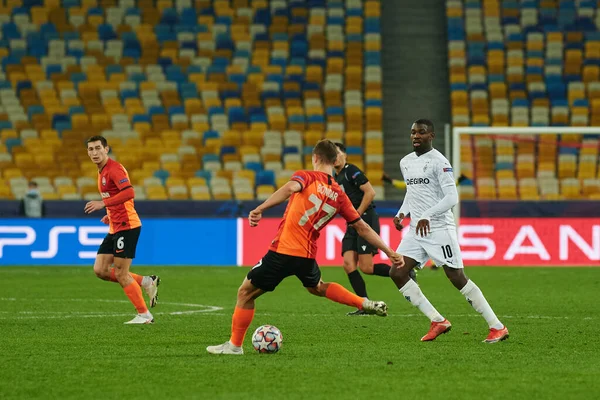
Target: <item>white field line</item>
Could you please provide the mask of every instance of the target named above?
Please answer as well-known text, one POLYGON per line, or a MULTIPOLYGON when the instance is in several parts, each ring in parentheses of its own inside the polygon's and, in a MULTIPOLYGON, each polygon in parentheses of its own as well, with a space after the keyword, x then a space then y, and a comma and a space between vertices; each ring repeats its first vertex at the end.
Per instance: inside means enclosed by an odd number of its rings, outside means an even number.
MULTIPOLYGON (((17 319, 55 319, 88 318, 120 317, 131 316, 132 313, 107 313, 99 311, 77 311, 73 312, 61 311, 0 311, 0 320, 17 319)), ((164 312, 153 312, 153 315, 181 315, 198 314, 218 316, 230 316, 230 313, 218 313, 225 308, 218 306, 206 305, 191 303, 161 302, 158 305, 169 305, 183 307, 194 308, 191 310, 164 312)), ((42 299, 36 298, 28 299, 24 298, 20 299, 16 298, 0 298, 0 301, 24 301, 47 302, 83 302, 130 303, 126 300, 96 299, 89 298, 87 299, 42 299)), ((558 316, 534 315, 500 315, 499 319, 564 320, 591 320, 598 319, 598 317, 580 317, 558 316)), ((286 316, 297 317, 331 317, 333 314, 303 313, 286 313, 286 316)), ((412 314, 391 314, 387 317, 398 318, 425 318, 422 314, 412 314)), ((447 318, 482 318, 476 313, 471 314, 448 314, 447 318)), ((276 316, 279 314, 257 312, 256 316, 276 316)))
MULTIPOLYGON (((81 318, 118 317, 131 316, 133 313, 109 313, 93 311, 85 312, 41 311, 19 311, 15 312, 5 311, 0 311, 0 320, 17 319, 60 319, 81 318)), ((162 302, 158 304, 194 308, 191 310, 164 312, 153 312, 152 315, 180 315, 204 313, 209 313, 223 310, 223 307, 190 303, 162 302)), ((34 299, 0 298, 0 301, 24 301, 47 302, 93 302, 116 303, 130 303, 126 300, 92 299, 34 299)))

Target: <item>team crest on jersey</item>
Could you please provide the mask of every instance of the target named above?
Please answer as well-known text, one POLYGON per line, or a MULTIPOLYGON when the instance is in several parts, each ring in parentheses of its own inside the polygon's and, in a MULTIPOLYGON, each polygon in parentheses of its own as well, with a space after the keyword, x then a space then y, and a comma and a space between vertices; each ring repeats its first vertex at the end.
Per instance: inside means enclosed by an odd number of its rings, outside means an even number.
POLYGON ((427 162, 423 168, 423 172, 425 172, 427 169, 429 164, 427 162))
POLYGON ((103 186, 106 185, 106 179, 103 175, 102 177, 101 182, 103 186))

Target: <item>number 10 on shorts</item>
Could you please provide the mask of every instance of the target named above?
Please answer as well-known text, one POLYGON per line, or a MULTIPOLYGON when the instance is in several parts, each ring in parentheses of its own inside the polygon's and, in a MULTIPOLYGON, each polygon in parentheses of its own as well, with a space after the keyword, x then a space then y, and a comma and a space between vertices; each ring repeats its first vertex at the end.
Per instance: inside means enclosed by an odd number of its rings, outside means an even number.
POLYGON ((453 255, 452 250, 450 245, 443 245, 441 246, 444 257, 444 258, 449 259, 453 257, 453 255))

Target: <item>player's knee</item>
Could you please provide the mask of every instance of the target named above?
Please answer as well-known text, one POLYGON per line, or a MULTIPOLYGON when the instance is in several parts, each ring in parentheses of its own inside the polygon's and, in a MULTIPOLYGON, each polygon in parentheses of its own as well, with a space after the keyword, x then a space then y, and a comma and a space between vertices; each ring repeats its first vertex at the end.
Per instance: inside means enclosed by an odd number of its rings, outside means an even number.
POLYGON ((307 287, 308 292, 316 296, 322 297, 326 297, 327 286, 329 286, 322 282, 321 282, 315 287, 307 287))
POLYGON ((468 281, 468 277, 465 274, 463 269, 452 268, 450 267, 444 266, 444 270, 448 278, 457 289, 461 290, 468 281))
POLYGON ((108 280, 110 279, 110 265, 96 264, 95 264, 93 269, 95 274, 99 279, 108 280))
POLYGON ((374 272, 374 267, 372 262, 370 263, 359 263, 359 268, 363 274, 372 275, 374 272))
POLYGON ((395 280, 404 278, 405 276, 406 278, 407 273, 408 272, 404 271, 404 268, 400 268, 395 266, 392 266, 390 270, 390 277, 395 280))
POLYGON ((110 273, 104 269, 96 268, 94 268, 94 272, 98 279, 107 280, 110 278, 110 273))
POLYGON ((343 263, 343 267, 346 273, 349 273, 354 271, 355 269, 356 271, 356 263, 348 259, 344 259, 343 263))
POLYGON ((238 297, 238 302, 245 303, 246 303, 252 300, 254 296, 254 291, 249 288, 245 285, 242 285, 238 290, 237 299, 238 297))

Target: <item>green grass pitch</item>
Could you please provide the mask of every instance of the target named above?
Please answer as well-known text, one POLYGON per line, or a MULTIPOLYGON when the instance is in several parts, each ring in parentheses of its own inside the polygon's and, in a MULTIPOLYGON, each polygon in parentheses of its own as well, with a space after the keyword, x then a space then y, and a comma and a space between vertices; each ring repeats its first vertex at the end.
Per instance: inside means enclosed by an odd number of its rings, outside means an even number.
MULTIPOLYGON (((487 333, 487 325, 446 279, 442 271, 421 271, 418 282, 434 305, 453 323, 453 331, 428 344, 418 341, 428 329, 429 321, 405 301, 388 278, 366 277, 370 298, 388 302, 389 317, 346 317, 349 308, 309 294, 294 277, 287 278, 276 291, 257 300, 257 313, 246 338, 243 357, 208 355, 204 347, 227 341, 236 291, 248 269, 242 268, 132 268, 137 273, 158 273, 162 279, 159 304, 154 310, 156 324, 149 326, 123 326, 135 313, 118 285, 95 279, 91 268, 43 267, 1 267, 0 272, 0 399, 259 399, 265 397, 281 399, 532 399, 588 399, 600 397, 600 362, 598 297, 600 293, 600 268, 467 268, 467 274, 479 285, 495 310, 511 332, 510 340, 492 345, 480 343, 487 333), (281 351, 275 354, 256 354, 249 341, 251 332, 261 324, 273 324, 282 330, 284 341, 281 351)), ((350 286, 341 268, 323 268, 323 279, 350 286)))

